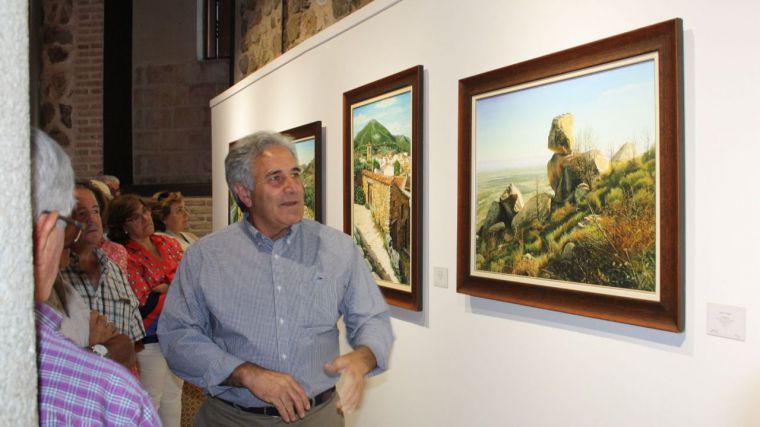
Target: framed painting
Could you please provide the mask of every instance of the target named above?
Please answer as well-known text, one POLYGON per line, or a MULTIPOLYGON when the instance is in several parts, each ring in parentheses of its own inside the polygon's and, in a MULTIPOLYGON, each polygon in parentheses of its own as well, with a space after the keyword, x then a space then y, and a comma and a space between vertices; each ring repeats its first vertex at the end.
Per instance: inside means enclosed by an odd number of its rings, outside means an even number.
POLYGON ((323 223, 323 195, 322 150, 322 121, 317 121, 280 132, 290 136, 293 140, 302 174, 302 179, 304 186, 304 218, 315 220, 323 223))
MULTIPOLYGON (((321 121, 317 121, 280 132, 292 138, 298 161, 302 173, 301 177, 304 185, 304 218, 315 220, 323 223, 323 183, 322 160, 322 126, 321 121)), ((231 193, 228 193, 228 219, 230 224, 238 221, 244 218, 244 213, 237 205, 231 193)), ((230 143, 230 148, 237 142, 230 143)))
POLYGON ((417 66, 344 93, 344 231, 354 238, 387 302, 396 306, 417 311, 422 310, 422 229, 420 221, 422 212, 421 175, 423 171, 422 152, 422 66, 417 66))
POLYGON ((457 292, 470 295, 669 331, 683 331, 681 157, 683 133, 682 22, 676 19, 460 80, 459 85, 458 259, 457 292))

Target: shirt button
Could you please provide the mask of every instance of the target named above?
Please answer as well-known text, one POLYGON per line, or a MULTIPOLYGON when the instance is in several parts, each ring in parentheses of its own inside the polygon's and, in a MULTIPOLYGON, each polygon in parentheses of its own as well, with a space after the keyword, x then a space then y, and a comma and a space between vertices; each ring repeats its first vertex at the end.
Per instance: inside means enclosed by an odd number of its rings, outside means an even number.
POLYGON ((279 319, 279 324, 282 325, 284 324, 284 319, 282 318, 279 319))
POLYGON ((278 254, 274 254, 273 258, 276 259, 280 258, 279 257, 279 255, 278 254))
POLYGON ((277 291, 281 291, 282 290, 282 286, 280 285, 277 286, 277 291))
POLYGON ((281 356, 283 360, 286 360, 287 359, 287 355, 283 353, 281 356))

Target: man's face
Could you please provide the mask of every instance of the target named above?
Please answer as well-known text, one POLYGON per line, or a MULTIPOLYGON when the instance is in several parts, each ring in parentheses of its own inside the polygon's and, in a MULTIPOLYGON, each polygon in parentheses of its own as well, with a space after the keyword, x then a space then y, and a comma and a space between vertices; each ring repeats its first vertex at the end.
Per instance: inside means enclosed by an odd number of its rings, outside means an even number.
POLYGON ((78 187, 75 191, 75 196, 77 203, 72 215, 73 219, 82 223, 85 225, 82 235, 74 246, 77 252, 85 247, 98 247, 103 239, 103 231, 100 213, 100 208, 93 194, 90 190, 78 187))
POLYGON ((120 188, 119 184, 115 182, 111 181, 110 181, 106 183, 113 197, 117 197, 121 195, 120 188))
POLYGON ((304 195, 303 184, 301 180, 301 170, 292 154, 286 147, 274 146, 266 149, 253 160, 254 180, 254 188, 250 195, 251 203, 249 207, 254 226, 265 235, 273 240, 282 236, 290 225, 297 223, 302 219, 304 211, 304 195))

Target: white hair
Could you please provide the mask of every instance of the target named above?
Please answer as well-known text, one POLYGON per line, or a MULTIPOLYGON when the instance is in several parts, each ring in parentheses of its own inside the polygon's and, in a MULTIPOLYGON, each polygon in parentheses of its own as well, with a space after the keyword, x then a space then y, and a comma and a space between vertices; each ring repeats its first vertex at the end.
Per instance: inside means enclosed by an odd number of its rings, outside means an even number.
POLYGON ((253 177, 256 171, 251 168, 253 168, 252 161, 267 148, 271 146, 280 146, 288 149, 296 161, 297 155, 291 138, 278 133, 265 131, 260 131, 244 138, 233 144, 225 159, 225 174, 229 190, 237 204, 244 211, 248 210, 245 206, 239 199, 234 190, 234 183, 241 183, 248 191, 252 191, 255 184, 253 177))
POLYGON ((63 215, 69 215, 76 203, 74 196, 74 174, 69 157, 63 150, 58 143, 40 129, 34 129, 33 134, 31 151, 32 181, 32 199, 34 218, 36 218, 45 211, 56 211, 63 215))
POLYGON ((117 186, 120 185, 120 181, 118 177, 111 175, 102 175, 99 180, 105 183, 114 182, 117 186))

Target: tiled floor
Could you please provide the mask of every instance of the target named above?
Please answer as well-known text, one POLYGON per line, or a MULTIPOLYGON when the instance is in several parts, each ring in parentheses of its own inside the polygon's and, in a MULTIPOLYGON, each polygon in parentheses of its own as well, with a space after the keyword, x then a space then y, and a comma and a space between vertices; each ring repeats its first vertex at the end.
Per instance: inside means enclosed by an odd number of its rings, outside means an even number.
POLYGON ((190 427, 192 426, 195 415, 206 397, 201 389, 185 381, 183 388, 182 402, 181 425, 183 427, 190 427))

